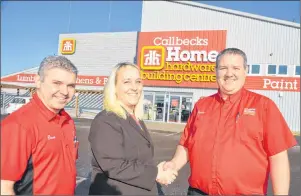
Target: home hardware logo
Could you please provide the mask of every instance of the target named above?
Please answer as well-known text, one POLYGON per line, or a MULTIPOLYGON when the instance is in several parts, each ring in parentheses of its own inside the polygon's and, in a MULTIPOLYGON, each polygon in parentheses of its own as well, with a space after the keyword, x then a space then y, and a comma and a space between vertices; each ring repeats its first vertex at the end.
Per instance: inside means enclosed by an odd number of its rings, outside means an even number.
POLYGON ((210 51, 202 50, 184 50, 179 47, 174 47, 154 46, 143 46, 141 50, 140 57, 140 65, 141 69, 140 73, 143 80, 171 81, 175 81, 176 84, 180 84, 184 81, 189 82, 216 82, 215 69, 215 62, 218 52, 214 50, 210 51))
POLYGON ((60 49, 61 53, 61 54, 66 55, 74 54, 75 50, 75 47, 76 43, 75 39, 69 38, 65 39, 64 38, 61 42, 61 48, 60 46, 61 50, 60 49))
POLYGON ((164 68, 165 52, 165 48, 162 46, 145 46, 142 48, 141 55, 141 68, 144 70, 160 70, 164 68))

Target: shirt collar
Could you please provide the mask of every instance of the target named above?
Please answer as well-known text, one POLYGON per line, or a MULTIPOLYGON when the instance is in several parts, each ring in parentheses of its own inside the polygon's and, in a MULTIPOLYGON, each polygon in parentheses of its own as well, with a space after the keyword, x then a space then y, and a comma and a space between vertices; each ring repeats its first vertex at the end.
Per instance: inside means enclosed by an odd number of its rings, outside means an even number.
POLYGON ((244 87, 243 88, 239 90, 239 91, 232 95, 228 96, 226 100, 223 99, 221 93, 220 89, 218 89, 217 98, 218 101, 222 103, 228 102, 228 101, 232 104, 236 102, 244 95, 246 91, 244 87))
POLYGON ((65 121, 70 119, 70 117, 67 112, 63 109, 60 112, 60 114, 58 114, 52 111, 47 108, 39 97, 37 93, 36 93, 34 94, 33 95, 33 101, 39 108, 42 113, 46 118, 49 122, 53 120, 57 121, 58 123, 62 125, 65 121))

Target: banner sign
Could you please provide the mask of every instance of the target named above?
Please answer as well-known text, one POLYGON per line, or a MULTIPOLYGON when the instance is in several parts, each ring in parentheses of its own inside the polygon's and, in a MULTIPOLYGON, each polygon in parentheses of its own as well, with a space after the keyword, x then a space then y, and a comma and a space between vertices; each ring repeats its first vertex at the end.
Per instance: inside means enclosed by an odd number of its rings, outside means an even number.
MULTIPOLYGON (((108 77, 106 76, 86 76, 78 75, 76 83, 77 85, 92 86, 104 86, 108 79, 108 77)), ((23 74, 18 74, 2 78, 1 77, 1 82, 13 82, 30 83, 34 83, 36 74, 27 74, 21 73, 23 74)))
MULTIPOLYGON (((264 90, 285 91, 289 91, 300 92, 300 78, 296 77, 285 77, 265 76, 248 76, 246 81, 245 88, 249 89, 258 90, 264 90)), ((108 79, 108 76, 89 76, 79 75, 76 84, 86 86, 104 86, 108 79)), ((7 77, 1 78, 1 82, 9 82, 30 83, 34 83, 35 78, 35 74, 28 74, 22 73, 20 74, 12 75, 7 77)), ((210 82, 203 88, 213 88, 213 89, 217 88, 216 82, 210 82)), ((146 81, 142 82, 145 83, 146 81)))

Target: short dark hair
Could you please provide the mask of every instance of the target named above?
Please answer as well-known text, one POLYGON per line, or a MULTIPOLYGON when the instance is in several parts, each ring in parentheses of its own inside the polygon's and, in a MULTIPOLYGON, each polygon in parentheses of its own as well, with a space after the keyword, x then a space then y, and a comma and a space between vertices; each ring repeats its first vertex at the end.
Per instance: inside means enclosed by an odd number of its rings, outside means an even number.
POLYGON ((244 61, 244 68, 246 69, 248 67, 247 62, 247 57, 245 53, 246 52, 244 52, 241 50, 237 48, 227 48, 225 49, 219 53, 216 59, 216 68, 218 68, 220 60, 222 57, 228 54, 239 55, 242 57, 243 57, 244 61))
POLYGON ((77 76, 78 73, 78 69, 76 67, 69 59, 64 56, 49 56, 45 58, 44 58, 39 67, 38 74, 40 76, 42 81, 44 80, 45 71, 55 67, 64 69, 73 73, 77 76))

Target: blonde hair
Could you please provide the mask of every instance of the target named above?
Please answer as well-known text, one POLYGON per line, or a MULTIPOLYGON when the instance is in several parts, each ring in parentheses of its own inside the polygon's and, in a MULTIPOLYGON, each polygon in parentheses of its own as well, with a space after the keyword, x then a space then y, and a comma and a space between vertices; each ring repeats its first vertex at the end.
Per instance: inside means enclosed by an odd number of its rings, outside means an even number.
MULTIPOLYGON (((120 63, 115 66, 112 71, 109 77, 107 82, 104 87, 104 89, 103 108, 108 112, 110 112, 114 113, 120 117, 124 119, 128 118, 127 117, 126 111, 124 110, 122 106, 123 104, 117 99, 116 92, 117 75, 119 70, 123 67, 133 67, 139 70, 139 68, 134 64, 127 62, 123 62, 125 63, 120 63)), ((142 120, 144 112, 143 111, 143 101, 144 97, 143 90, 142 91, 139 100, 136 106, 135 105, 134 115, 136 118, 142 120)))

